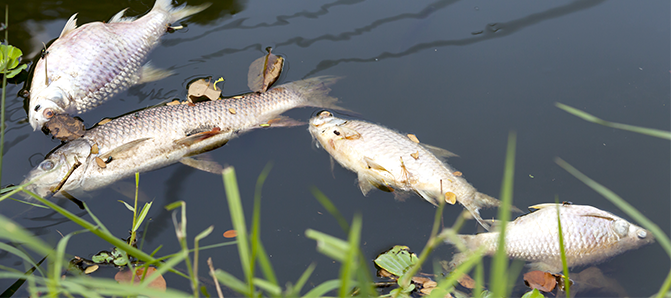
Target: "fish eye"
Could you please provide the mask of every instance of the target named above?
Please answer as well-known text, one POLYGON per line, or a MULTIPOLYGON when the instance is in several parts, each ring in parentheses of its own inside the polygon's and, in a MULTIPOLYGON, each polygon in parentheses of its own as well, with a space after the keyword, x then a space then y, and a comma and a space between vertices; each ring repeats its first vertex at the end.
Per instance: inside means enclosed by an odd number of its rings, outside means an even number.
POLYGON ((45 160, 40 164, 40 168, 45 171, 49 171, 49 170, 53 169, 54 165, 54 163, 50 160, 45 160))
POLYGON ((334 115, 330 112, 326 110, 322 110, 324 111, 319 112, 318 116, 321 117, 330 117, 334 115))
POLYGON ((46 118, 50 118, 54 116, 54 113, 52 109, 50 109, 48 108, 44 110, 43 114, 46 118))
POLYGON ((639 230, 638 232, 637 230, 637 235, 639 239, 645 239, 647 236, 647 232, 644 230, 639 230))
POLYGON ((338 130, 334 130, 333 133, 338 136, 341 134, 338 130))
POLYGON ((41 107, 39 104, 35 106, 34 111, 37 112, 41 107))

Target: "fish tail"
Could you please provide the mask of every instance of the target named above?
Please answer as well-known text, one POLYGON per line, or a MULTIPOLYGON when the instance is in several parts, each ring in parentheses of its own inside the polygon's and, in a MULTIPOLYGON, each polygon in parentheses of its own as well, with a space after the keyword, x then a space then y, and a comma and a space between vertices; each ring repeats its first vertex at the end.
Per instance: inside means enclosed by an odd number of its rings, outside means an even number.
POLYGON ((172 24, 173 23, 179 20, 187 17, 193 15, 202 11, 211 5, 211 3, 208 3, 196 6, 190 6, 184 5, 177 7, 172 6, 172 0, 156 0, 154 7, 153 6, 152 11, 158 10, 168 12, 170 15, 168 22, 172 24))
POLYGON ((327 95, 331 90, 329 87, 339 80, 342 77, 328 76, 319 76, 287 84, 280 86, 297 93, 295 94, 305 101, 299 106, 305 106, 338 109, 343 110, 343 109, 334 104, 337 102, 337 98, 327 95))

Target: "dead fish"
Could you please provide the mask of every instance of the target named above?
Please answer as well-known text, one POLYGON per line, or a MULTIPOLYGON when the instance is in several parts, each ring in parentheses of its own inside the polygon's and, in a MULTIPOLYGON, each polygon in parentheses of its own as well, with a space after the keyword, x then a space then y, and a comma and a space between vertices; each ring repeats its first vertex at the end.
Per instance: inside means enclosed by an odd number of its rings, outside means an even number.
POLYGON ((407 191, 414 192, 429 202, 435 205, 444 200, 452 204, 457 201, 465 207, 484 228, 488 229, 489 225, 484 222, 479 213, 479 208, 499 206, 500 201, 487 195, 480 193, 462 177, 454 174, 455 170, 437 156, 446 157, 455 155, 445 150, 416 142, 407 136, 382 126, 362 121, 338 119, 330 111, 323 111, 309 121, 309 130, 314 139, 342 166, 358 174, 358 184, 364 196, 374 187, 388 192, 407 191))
MULTIPOLYGON (((546 271, 556 273, 562 271, 558 234, 557 207, 559 207, 566 258, 568 267, 574 267, 598 263, 629 250, 654 242, 654 236, 648 231, 608 212, 586 205, 575 205, 547 203, 528 207, 537 210, 527 214, 523 215, 506 225, 506 249, 508 257, 531 262, 530 267, 534 270, 546 271)), ((497 251, 499 232, 488 232, 475 235, 458 235, 469 250, 476 250, 481 246, 485 246, 485 254, 492 255, 497 251)), ((460 263, 468 256, 467 252, 456 254, 452 262, 453 266, 460 263)))
POLYGON ((54 114, 67 114, 74 115, 83 113, 101 104, 115 94, 125 90, 133 85, 163 78, 172 73, 156 69, 145 63, 147 55, 158 43, 160 38, 174 22, 204 10, 210 5, 172 7, 171 0, 157 0, 149 13, 137 19, 124 16, 125 9, 118 13, 107 23, 93 22, 77 27, 76 13, 68 20, 59 37, 44 51, 35 68, 30 89, 29 108, 29 121, 34 130, 41 128, 54 114))
POLYGON ((200 169, 221 174, 221 167, 217 164, 190 157, 220 147, 237 135, 259 127, 294 126, 297 122, 279 115, 289 109, 309 106, 334 108, 336 99, 327 95, 330 90, 328 86, 334 83, 338 78, 323 76, 281 85, 262 93, 252 93, 230 98, 193 104, 166 105, 134 112, 88 130, 83 136, 58 147, 48 154, 40 164, 28 173, 23 183, 33 182, 28 188, 40 196, 45 196, 61 190, 68 193, 98 189, 135 173, 149 171, 178 162, 200 169), (236 113, 229 113, 230 109, 234 109, 236 113))

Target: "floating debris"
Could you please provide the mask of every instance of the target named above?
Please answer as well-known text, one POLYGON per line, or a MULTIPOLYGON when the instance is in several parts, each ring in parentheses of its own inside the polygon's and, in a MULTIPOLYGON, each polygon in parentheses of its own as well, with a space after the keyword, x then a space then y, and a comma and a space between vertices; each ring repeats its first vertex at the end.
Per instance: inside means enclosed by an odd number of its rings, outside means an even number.
POLYGON ((420 143, 420 142, 417 137, 413 134, 407 134, 407 137, 414 142, 418 144, 420 143))
POLYGON ((233 238, 237 237, 237 231, 233 230, 228 230, 223 233, 223 237, 228 238, 233 238))
POLYGON ((248 87, 254 92, 258 92, 263 93, 276 82, 280 75, 283 67, 284 58, 271 54, 272 48, 268 47, 266 50, 268 54, 256 60, 250 65, 248 75, 248 87))
POLYGON ((211 101, 219 99, 221 94, 221 90, 216 90, 216 86, 211 82, 211 77, 206 78, 201 78, 191 82, 188 86, 188 94, 187 98, 190 103, 193 103, 210 100, 211 101))
POLYGON ((70 141, 80 137, 85 134, 85 127, 81 119, 70 116, 62 114, 52 116, 51 121, 48 121, 43 128, 46 132, 51 133, 53 137, 62 141, 70 141))

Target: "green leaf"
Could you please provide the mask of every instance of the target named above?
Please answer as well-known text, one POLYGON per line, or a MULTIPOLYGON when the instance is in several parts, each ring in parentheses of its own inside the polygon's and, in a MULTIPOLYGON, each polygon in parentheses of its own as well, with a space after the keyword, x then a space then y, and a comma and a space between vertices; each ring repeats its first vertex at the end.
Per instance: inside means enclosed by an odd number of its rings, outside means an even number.
POLYGON ((307 229, 305 233, 306 237, 313 239, 317 241, 317 250, 322 253, 336 260, 341 262, 345 260, 346 255, 350 248, 348 243, 342 240, 332 236, 311 229, 307 229))
POLYGON ((416 254, 410 252, 408 246, 396 245, 390 250, 380 255, 374 260, 375 264, 398 277, 403 276, 418 260, 416 254))
POLYGON ((117 201, 123 203, 126 207, 128 209, 132 212, 135 212, 135 208, 124 201, 123 200, 119 200, 117 201))
POLYGON ((540 292, 538 289, 534 289, 533 291, 530 291, 524 294, 521 298, 544 298, 546 297, 542 294, 540 292))
POLYGON ((330 280, 320 284, 316 287, 311 290, 302 297, 321 297, 325 295, 325 294, 334 290, 340 287, 342 281, 338 280, 330 280))
POLYGON ((22 64, 20 67, 16 68, 13 69, 6 73, 6 77, 8 78, 12 78, 17 75, 23 70, 27 68, 27 66, 26 64, 22 64))
POLYGON ((142 209, 138 218, 137 221, 133 227, 133 232, 137 231, 144 220, 149 211, 151 207, 153 202, 148 202, 150 203, 145 203, 145 204, 142 209))
POLYGON ((226 286, 240 293, 245 294, 248 292, 248 286, 234 276, 220 269, 215 270, 215 275, 218 280, 226 286))

